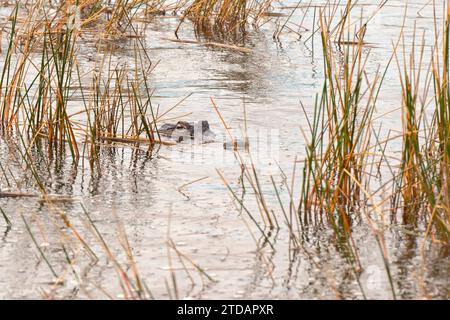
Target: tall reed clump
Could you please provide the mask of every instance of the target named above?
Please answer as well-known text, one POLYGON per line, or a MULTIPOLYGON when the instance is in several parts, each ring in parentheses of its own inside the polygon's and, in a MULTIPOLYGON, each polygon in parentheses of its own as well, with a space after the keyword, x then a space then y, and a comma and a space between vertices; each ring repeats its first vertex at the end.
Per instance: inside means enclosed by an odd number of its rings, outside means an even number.
POLYGON ((402 88, 403 135, 402 156, 397 182, 394 184, 393 211, 401 210, 403 214, 403 223, 417 227, 419 222, 423 222, 427 227, 426 234, 447 242, 450 238, 450 105, 449 70, 450 66, 449 51, 449 27, 450 13, 448 4, 443 3, 444 13, 442 30, 438 33, 437 17, 435 17, 436 31, 435 44, 432 49, 429 65, 425 66, 425 33, 418 50, 413 42, 409 58, 404 57, 403 67, 398 63, 402 88), (427 121, 427 115, 432 115, 431 121, 427 121), (431 95, 432 99, 427 98, 431 95))
MULTIPOLYGON (((421 144, 420 133, 424 124, 425 107, 424 103, 427 90, 422 91, 423 79, 424 38, 423 37, 421 45, 416 45, 415 40, 412 46, 410 54, 408 58, 406 54, 406 46, 403 38, 403 50, 404 58, 403 65, 400 64, 398 54, 396 54, 397 65, 400 72, 400 79, 402 90, 402 122, 403 126, 402 143, 402 153, 400 165, 400 173, 396 178, 396 183, 394 184, 400 192, 393 192, 393 207, 395 213, 401 206, 404 224, 414 224, 417 219, 417 213, 420 209, 421 204, 423 200, 423 192, 427 186, 421 183, 421 178, 428 179, 428 175, 422 176, 425 172, 427 163, 427 157, 424 157, 421 148, 421 144)), ((415 31, 414 33, 414 39, 416 39, 415 31)))
MULTIPOLYGON (((400 183, 396 192, 402 196, 402 203, 404 223, 415 225, 420 220, 427 224, 427 234, 447 242, 450 238, 450 90, 449 83, 450 79, 449 70, 450 66, 449 49, 450 32, 449 28, 450 12, 448 5, 444 4, 444 10, 443 25, 440 39, 436 32, 435 45, 431 53, 431 60, 428 71, 421 80, 420 72, 425 72, 423 66, 423 52, 426 44, 422 41, 419 62, 415 58, 415 45, 413 45, 409 61, 404 63, 405 67, 401 70, 401 80, 403 91, 403 118, 404 122, 403 143, 403 154, 400 173, 400 183), (431 93, 434 98, 431 102, 431 111, 426 104, 427 96, 431 93), (428 123, 426 115, 431 112, 432 117, 428 123)), ((394 204, 394 209, 399 207, 398 200, 394 204)))
POLYGON ((186 9, 181 19, 178 27, 175 33, 177 33, 180 26, 186 17, 190 19, 193 23, 197 32, 206 35, 212 35, 216 32, 223 34, 234 35, 244 31, 248 23, 252 23, 255 27, 271 4, 271 0, 256 1, 242 0, 193 0, 186 9))
POLYGON ((436 54, 432 60, 432 75, 435 98, 435 112, 433 120, 434 134, 435 132, 434 141, 437 141, 437 150, 439 155, 436 165, 438 167, 436 171, 438 179, 429 181, 429 186, 434 186, 435 192, 427 192, 429 202, 431 206, 430 210, 431 222, 437 233, 448 241, 450 238, 450 83, 450 2, 447 1, 447 10, 443 11, 448 13, 444 19, 442 57, 441 63, 437 54, 440 50, 436 49, 436 54))
POLYGON ((45 30, 48 40, 43 40, 48 46, 48 48, 44 47, 42 55, 51 58, 46 62, 47 66, 48 81, 53 78, 56 98, 54 109, 50 108, 48 113, 49 119, 47 120, 48 128, 49 151, 53 148, 65 148, 64 140, 66 140, 70 150, 73 159, 78 160, 79 154, 76 139, 69 116, 68 106, 70 95, 70 89, 74 70, 75 56, 75 43, 77 36, 73 29, 65 28, 55 35, 49 32, 50 30, 45 30))
POLYGON ((371 122, 378 90, 381 83, 378 72, 372 82, 366 82, 366 75, 364 71, 369 55, 363 54, 363 38, 354 38, 354 45, 345 45, 341 47, 342 51, 341 56, 332 50, 334 43, 328 32, 329 28, 325 23, 322 15, 320 22, 324 61, 325 80, 322 91, 322 95, 317 97, 313 117, 309 124, 311 136, 306 149, 307 156, 305 163, 299 210, 302 215, 303 224, 320 220, 324 216, 340 234, 350 235, 352 216, 356 214, 360 205, 364 200, 363 193, 361 189, 365 179, 364 172, 369 157, 371 122))
POLYGON ((139 47, 135 46, 134 68, 130 72, 127 66, 112 66, 111 61, 107 62, 106 70, 100 72, 93 75, 92 84, 92 89, 93 96, 91 100, 84 100, 88 122, 87 128, 90 145, 90 159, 98 159, 98 142, 110 143, 114 142, 127 143, 148 143, 150 151, 156 143, 162 143, 156 127, 157 115, 153 108, 151 100, 153 93, 149 84, 148 74, 152 71, 153 65, 139 47))
POLYGON ((17 19, 18 11, 18 5, 11 17, 12 21, 8 47, 3 65, 0 82, 1 116, 2 129, 9 129, 14 125, 17 112, 16 108, 15 110, 18 88, 23 78, 25 62, 18 62, 14 63, 13 58, 16 48, 17 19))
POLYGON ((304 229, 307 225, 326 222, 332 229, 338 250, 350 265, 363 297, 367 297, 360 278, 363 267, 360 260, 357 245, 353 237, 352 229, 356 222, 364 222, 377 242, 385 267, 393 298, 397 298, 389 265, 389 258, 385 244, 383 227, 378 221, 384 217, 380 206, 374 202, 374 195, 370 191, 373 164, 377 155, 373 147, 380 142, 372 143, 373 133, 373 116, 383 81, 392 59, 388 63, 384 72, 376 69, 372 78, 368 78, 366 70, 371 52, 366 48, 364 40, 367 25, 361 17, 359 24, 351 24, 351 6, 349 1, 345 12, 335 29, 340 31, 335 35, 332 31, 331 20, 325 16, 324 11, 320 12, 319 19, 323 52, 325 78, 321 94, 316 96, 314 112, 312 118, 308 120, 310 135, 307 141, 298 208, 299 225, 298 236, 291 232, 291 236, 298 238, 298 243, 304 239, 304 229), (373 210, 368 208, 369 203, 373 204, 373 210), (338 46, 339 50, 333 51, 334 45, 338 46), (376 211, 376 217, 371 214, 376 211))
POLYGON ((47 138, 49 156, 50 158, 68 145, 74 162, 78 160, 79 156, 78 148, 73 128, 68 113, 69 89, 72 83, 72 73, 74 69, 76 32, 68 27, 55 29, 57 24, 53 24, 47 19, 37 22, 31 21, 32 14, 29 15, 19 29, 17 17, 19 6, 17 5, 13 16, 8 48, 0 82, 1 91, 1 123, 4 128, 16 128, 22 138, 28 138, 30 145, 34 145, 43 137, 47 138), (32 57, 34 51, 40 52, 39 62, 35 63, 32 57))
POLYGON ((65 15, 58 11, 50 16, 46 13, 38 19, 34 19, 41 10, 42 3, 37 3, 20 22, 18 18, 19 6, 16 7, 11 17, 8 48, 1 72, 0 85, 0 121, 5 133, 11 133, 14 128, 25 150, 35 146, 42 153, 46 150, 49 158, 65 159, 66 150, 70 152, 73 163, 77 163, 87 145, 90 151, 88 155, 91 163, 99 158, 98 150, 101 144, 107 142, 134 143, 147 143, 151 147, 156 143, 165 143, 159 139, 156 127, 156 116, 151 103, 152 93, 148 77, 154 67, 143 44, 139 39, 135 39, 134 60, 122 68, 107 66, 108 71, 104 72, 106 57, 102 62, 96 61, 97 72, 94 68, 81 74, 78 58, 82 34, 85 30, 74 22, 72 12, 65 15), (81 102, 73 98, 81 95, 81 102))

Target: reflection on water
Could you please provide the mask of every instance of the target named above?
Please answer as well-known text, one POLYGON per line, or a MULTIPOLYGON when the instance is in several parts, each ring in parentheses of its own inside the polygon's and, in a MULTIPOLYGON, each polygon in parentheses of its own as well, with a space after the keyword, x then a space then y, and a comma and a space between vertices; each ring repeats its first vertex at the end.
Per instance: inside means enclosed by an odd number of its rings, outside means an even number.
MULTIPOLYGON (((347 257, 330 231, 321 222, 304 229, 300 248, 294 250, 286 230, 268 232, 265 238, 248 226, 246 213, 230 196, 215 169, 221 170, 236 187, 245 204, 252 206, 254 195, 248 190, 242 191, 241 172, 232 152, 224 150, 220 142, 197 146, 185 142, 172 147, 162 146, 149 153, 147 146, 125 147, 104 146, 101 150, 101 169, 93 173, 86 158, 75 166, 64 158, 50 160, 32 150, 35 166, 49 192, 71 199, 56 204, 97 252, 104 252, 99 241, 92 236, 92 227, 86 225, 81 204, 85 206, 115 256, 126 265, 128 260, 118 235, 118 220, 124 224, 141 275, 156 298, 168 298, 172 289, 165 284, 171 269, 175 270, 180 295, 201 298, 363 298, 362 291, 368 298, 392 298, 390 287, 375 240, 367 237, 371 230, 355 222, 354 235, 365 270, 361 272, 362 285, 356 284, 354 271, 347 267, 347 257), (172 251, 172 263, 168 258, 168 235, 178 251, 172 251), (208 276, 201 272, 194 266, 200 266, 208 276)), ((289 178, 283 179, 280 168, 289 176, 295 160, 303 157, 305 140, 300 130, 308 125, 300 104, 301 100, 309 115, 316 94, 320 91, 323 79, 320 40, 317 36, 310 39, 314 16, 305 9, 298 9, 288 26, 302 22, 307 29, 299 40, 298 34, 284 30, 277 41, 273 40, 274 24, 265 24, 260 31, 249 30, 244 43, 253 50, 250 54, 171 41, 178 20, 157 17, 147 26, 143 40, 153 62, 160 62, 149 78, 155 91, 154 104, 166 110, 191 93, 190 97, 170 113, 170 118, 185 115, 188 121, 208 120, 213 130, 226 136, 220 120, 211 105, 210 96, 214 98, 233 133, 240 135, 244 125, 244 104, 251 138, 258 136, 258 130, 277 130, 277 155, 267 154, 258 168, 268 204, 278 209, 270 178, 273 174, 281 192, 287 192, 289 178)), ((85 297, 106 298, 109 293, 115 298, 121 295, 115 271, 104 254, 99 254, 99 262, 93 264, 81 243, 67 239, 70 230, 55 219, 53 208, 36 198, 0 198, 0 206, 13 220, 13 229, 5 227, 1 219, 0 262, 0 298, 40 297, 43 291, 61 297, 85 297), (69 255, 76 261, 77 273, 81 280, 68 274, 63 285, 48 284, 54 277, 23 227, 21 215, 29 222, 46 256, 59 272, 66 272, 67 260, 60 242, 73 245, 69 255)), ((395 287, 400 298, 432 297, 449 298, 449 247, 427 244, 426 249, 418 238, 395 231, 386 234, 395 287)), ((372 57, 366 70, 370 75, 391 58, 391 40, 397 39, 404 8, 404 1, 391 1, 371 22, 367 35, 372 57)), ((11 191, 6 179, 15 180, 23 192, 33 193, 36 186, 26 173, 28 169, 11 150, 6 140, 0 142, 0 160, 6 171, 0 180, 2 192, 11 191)), ((400 88, 394 67, 387 74, 378 112, 382 114, 398 107, 400 88)), ((432 12, 424 6, 426 0, 410 2, 405 35, 410 36, 415 21, 422 30, 432 28, 432 12)), ((80 65, 88 71, 93 62, 111 49, 99 48, 87 40, 80 57, 80 65)), ((133 51, 127 49, 130 41, 113 50, 114 62, 132 61, 133 51)), ((392 113, 383 122, 384 132, 401 125, 399 113, 392 113)), ((195 34, 187 21, 179 35, 181 39, 195 39, 195 34)), ((378 1, 363 1, 361 7, 368 16, 377 9, 378 1)), ((276 4, 276 10, 290 12, 276 4)), ((284 1, 294 6, 298 1, 284 1)), ((258 207, 249 208, 257 214, 258 207)))

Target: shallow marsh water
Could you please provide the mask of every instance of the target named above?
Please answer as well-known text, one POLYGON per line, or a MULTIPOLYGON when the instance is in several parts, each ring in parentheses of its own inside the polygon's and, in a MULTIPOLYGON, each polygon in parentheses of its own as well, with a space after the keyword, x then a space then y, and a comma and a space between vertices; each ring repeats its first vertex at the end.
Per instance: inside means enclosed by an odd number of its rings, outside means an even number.
MULTIPOLYGON (((216 170, 220 170, 239 192, 240 169, 232 151, 222 149, 222 138, 227 135, 209 99, 213 97, 232 131, 239 136, 244 127, 244 104, 250 141, 267 201, 275 211, 280 210, 269 177, 273 175, 280 190, 285 191, 296 159, 304 158, 305 140, 300 129, 308 124, 299 102, 311 113, 315 95, 320 92, 323 80, 320 40, 317 36, 304 42, 312 33, 304 30, 301 38, 295 33, 284 30, 277 41, 273 40, 274 25, 271 21, 257 31, 249 30, 245 45, 253 51, 247 54, 236 51, 170 41, 178 22, 175 16, 156 17, 145 26, 144 43, 153 62, 160 61, 149 77, 155 92, 153 103, 165 111, 188 95, 193 94, 166 117, 184 116, 189 121, 208 120, 220 141, 201 145, 184 143, 173 146, 162 146, 150 156, 144 149, 134 150, 128 147, 102 150, 101 175, 92 175, 87 165, 74 168, 68 161, 54 161, 48 170, 44 162, 39 170, 47 177, 47 187, 52 193, 70 197, 71 201, 57 203, 98 253, 100 261, 93 266, 80 244, 71 239, 72 250, 78 253, 75 268, 82 277, 81 285, 68 269, 60 244, 65 232, 47 204, 36 198, 0 198, 0 207, 11 217, 13 224, 11 230, 0 224, 5 231, 0 239, 0 298, 35 298, 50 294, 60 298, 123 298, 115 270, 86 225, 81 204, 85 206, 114 254, 127 264, 118 226, 123 223, 140 273, 155 298, 285 298, 289 299, 362 298, 361 291, 328 229, 321 226, 305 228, 304 233, 309 239, 303 252, 290 250, 288 233, 283 229, 269 235, 273 248, 265 242, 230 196, 216 170), (21 219, 21 213, 30 224, 40 245, 59 275, 66 272, 64 284, 52 283, 54 276, 37 251, 21 219), (169 237, 186 259, 181 259, 166 245, 169 237), (171 279, 171 269, 175 273, 176 289, 171 279), (288 179, 283 179, 279 167, 286 173, 288 179), (201 273, 195 266, 201 267, 210 278, 201 273)), ((386 235, 395 288, 399 298, 433 297, 449 298, 450 259, 447 246, 427 244, 421 253, 421 239, 394 229, 386 235)), ((393 42, 397 40, 405 10, 404 1, 389 1, 368 26, 366 40, 371 51, 371 58, 366 70, 369 76, 390 60, 393 42)), ((361 224, 354 227, 354 236, 364 268, 361 281, 368 298, 391 298, 392 294, 377 245, 368 228, 361 224)), ((401 90, 396 67, 390 66, 377 107, 377 114, 390 113, 379 119, 383 126, 382 136, 401 127, 400 109, 401 90)), ((418 30, 433 30, 432 6, 423 7, 428 1, 409 1, 405 32, 411 38, 415 22, 418 30)), ((293 19, 309 29, 313 27, 313 13, 311 7, 303 21, 304 9, 297 9, 293 19)), ((0 159, 3 165, 14 162, 14 156, 5 141, 0 142, 0 159)), ((298 1, 274 2, 274 11, 289 14, 298 1)), ((132 58, 126 43, 113 54, 117 63, 132 58)), ((370 16, 377 8, 379 1, 360 1, 364 16, 370 16)), ((180 31, 180 39, 196 39, 191 25, 185 22, 180 31)), ((95 58, 95 50, 87 45, 80 52, 80 60, 88 69, 90 59, 83 60, 83 55, 95 58)), ((247 190, 244 202, 257 214, 251 191, 247 190)), ((26 177, 19 167, 12 165, 15 178, 26 177)), ((22 182, 24 191, 31 191, 25 178, 22 182)), ((2 191, 7 189, 6 181, 0 180, 2 191)), ((394 143, 391 153, 398 152, 394 143)), ((1 11, 8 14, 11 9, 5 8, 1 11)), ((311 1, 320 6, 324 2, 311 1)))

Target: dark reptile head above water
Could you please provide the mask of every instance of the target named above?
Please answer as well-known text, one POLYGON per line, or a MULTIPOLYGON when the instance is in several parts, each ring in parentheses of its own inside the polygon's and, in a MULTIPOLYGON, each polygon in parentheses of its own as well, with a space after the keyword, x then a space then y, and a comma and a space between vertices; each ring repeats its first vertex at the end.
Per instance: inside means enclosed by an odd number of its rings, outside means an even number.
POLYGON ((158 130, 161 135, 167 136, 179 142, 184 141, 191 139, 195 139, 196 140, 200 139, 205 142, 213 140, 215 135, 210 129, 208 121, 204 120, 203 121, 193 122, 180 121, 176 123, 167 123, 161 126, 158 130))

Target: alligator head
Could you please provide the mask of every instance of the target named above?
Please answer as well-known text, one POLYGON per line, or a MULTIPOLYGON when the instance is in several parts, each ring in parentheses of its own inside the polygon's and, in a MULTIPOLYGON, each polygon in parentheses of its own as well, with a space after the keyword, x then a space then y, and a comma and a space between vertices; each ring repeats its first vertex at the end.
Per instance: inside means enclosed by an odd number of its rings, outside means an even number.
POLYGON ((184 141, 191 139, 200 140, 206 142, 210 141, 215 137, 214 133, 210 129, 208 121, 204 120, 203 121, 193 122, 180 121, 174 124, 168 123, 161 126, 157 131, 161 134, 172 138, 179 142, 184 141))

